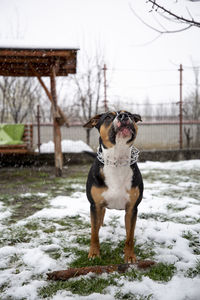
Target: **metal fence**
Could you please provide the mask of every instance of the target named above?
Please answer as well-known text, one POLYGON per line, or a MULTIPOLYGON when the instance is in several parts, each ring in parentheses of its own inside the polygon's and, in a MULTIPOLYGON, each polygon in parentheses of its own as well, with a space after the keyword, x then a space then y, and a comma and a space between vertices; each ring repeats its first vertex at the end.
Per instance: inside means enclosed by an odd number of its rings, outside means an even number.
MULTIPOLYGON (((180 126, 179 122, 144 122, 139 124, 138 135, 135 142, 135 146, 140 149, 147 150, 163 150, 180 149, 181 143, 183 149, 189 149, 200 148, 200 121, 183 121, 182 126, 182 141, 180 144, 180 126)), ((61 127, 62 140, 83 140, 86 144, 86 130, 80 125, 75 125, 68 128, 66 127, 61 127)), ((53 140, 53 126, 50 124, 40 124, 40 144, 46 143, 53 140)), ((98 131, 92 128, 90 136, 90 145, 93 149, 95 151, 98 145, 98 131)), ((34 148, 37 148, 38 144, 38 129, 36 124, 34 124, 33 127, 34 132, 33 139, 34 148)))

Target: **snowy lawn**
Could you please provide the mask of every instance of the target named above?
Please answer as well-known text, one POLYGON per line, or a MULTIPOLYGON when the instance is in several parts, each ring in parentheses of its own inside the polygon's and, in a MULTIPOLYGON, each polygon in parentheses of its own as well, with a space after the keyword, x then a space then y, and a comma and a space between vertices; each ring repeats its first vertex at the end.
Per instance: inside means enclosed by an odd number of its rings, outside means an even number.
POLYGON ((1 224, 0 241, 0 299, 52 299, 56 300, 73 299, 120 299, 195 300, 200 300, 200 181, 200 160, 171 162, 148 162, 139 164, 144 180, 145 187, 144 198, 140 205, 135 237, 135 251, 138 259, 154 259, 158 264, 145 272, 135 268, 124 274, 104 274, 99 276, 89 275, 72 279, 65 282, 55 282, 47 281, 46 273, 55 270, 99 264, 123 263, 123 250, 125 235, 123 211, 107 210, 105 218, 105 223, 100 232, 101 248, 101 259, 88 260, 87 255, 89 247, 90 231, 89 205, 85 193, 85 184, 86 176, 60 179, 59 184, 55 186, 54 193, 43 185, 39 186, 40 192, 30 193, 21 193, 18 197, 19 201, 13 202, 12 196, 0 194, 0 220, 1 224), (30 203, 36 208, 27 213, 30 203), (37 199, 37 203, 31 202, 32 198, 37 199), (14 218, 17 210, 18 217, 14 218))

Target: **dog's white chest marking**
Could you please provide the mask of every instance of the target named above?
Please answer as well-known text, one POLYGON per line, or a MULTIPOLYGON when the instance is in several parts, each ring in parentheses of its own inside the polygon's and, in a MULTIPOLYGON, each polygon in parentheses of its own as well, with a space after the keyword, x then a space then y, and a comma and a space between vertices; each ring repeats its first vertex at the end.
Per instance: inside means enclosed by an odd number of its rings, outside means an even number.
MULTIPOLYGON (((133 173, 132 168, 128 164, 124 166, 110 166, 105 163, 103 171, 105 178, 105 182, 108 188, 102 195, 107 203, 107 208, 114 209, 125 209, 126 205, 130 200, 129 196, 129 192, 131 188, 131 184, 133 173)), ((125 160, 130 160, 131 156, 130 149, 128 145, 126 144, 126 140, 122 139, 118 139, 115 146, 110 149, 103 149, 103 156, 106 163, 106 159, 110 160, 119 161, 119 162, 125 160)))

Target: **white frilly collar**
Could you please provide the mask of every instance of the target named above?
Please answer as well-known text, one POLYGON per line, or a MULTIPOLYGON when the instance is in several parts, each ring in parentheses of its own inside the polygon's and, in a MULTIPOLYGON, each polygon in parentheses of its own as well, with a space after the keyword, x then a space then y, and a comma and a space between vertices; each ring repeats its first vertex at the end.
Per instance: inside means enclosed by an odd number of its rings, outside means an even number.
POLYGON ((102 150, 101 150, 100 145, 97 150, 97 158, 102 164, 113 167, 124 166, 128 166, 132 165, 138 161, 139 153, 140 152, 136 147, 132 146, 130 150, 131 152, 131 157, 127 159, 121 160, 112 160, 108 158, 104 159, 102 150))

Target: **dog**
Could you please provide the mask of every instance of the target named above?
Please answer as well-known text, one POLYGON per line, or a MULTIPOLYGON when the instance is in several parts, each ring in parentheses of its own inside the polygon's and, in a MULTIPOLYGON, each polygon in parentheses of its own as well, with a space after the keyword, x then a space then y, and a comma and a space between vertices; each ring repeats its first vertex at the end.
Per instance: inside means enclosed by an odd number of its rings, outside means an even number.
POLYGON ((124 257, 125 263, 136 263, 136 258, 134 251, 134 234, 137 216, 137 208, 142 199, 143 193, 143 182, 141 174, 137 165, 138 150, 132 145, 137 135, 138 128, 136 124, 138 121, 142 121, 140 115, 131 113, 126 111, 119 111, 115 112, 108 112, 94 116, 83 127, 90 128, 96 127, 100 135, 98 152, 89 172, 86 187, 86 191, 87 197, 90 203, 91 229, 91 239, 88 257, 91 258, 100 257, 99 230, 103 223, 106 208, 110 209, 125 210, 125 218, 126 238, 124 250, 124 257))

